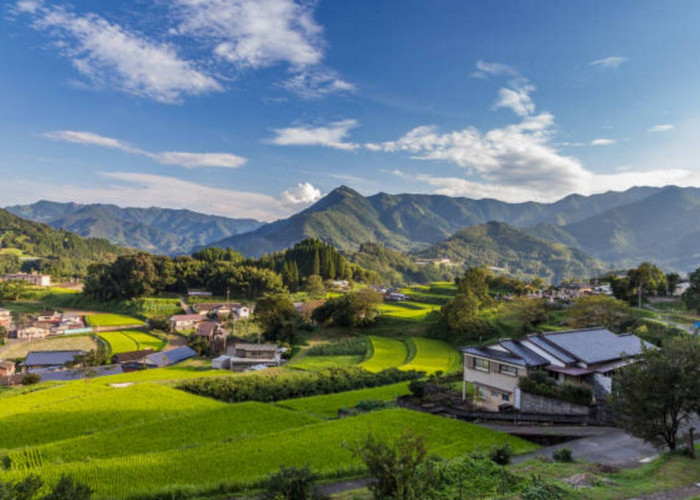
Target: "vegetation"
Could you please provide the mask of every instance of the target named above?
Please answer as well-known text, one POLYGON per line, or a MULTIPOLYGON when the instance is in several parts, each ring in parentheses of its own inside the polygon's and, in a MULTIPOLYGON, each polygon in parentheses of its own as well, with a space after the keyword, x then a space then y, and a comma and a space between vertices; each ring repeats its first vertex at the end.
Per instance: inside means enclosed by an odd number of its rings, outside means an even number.
POLYGON ((158 351, 164 347, 164 342, 156 337, 142 332, 134 331, 120 331, 116 332, 104 332, 99 334, 99 337, 103 339, 109 346, 111 355, 128 352, 146 349, 151 349, 158 351))
POLYGON ((598 326, 603 326, 611 331, 622 332, 624 326, 628 326, 631 318, 631 313, 628 306, 624 301, 603 295, 593 295, 576 299, 573 304, 568 310, 568 321, 571 326, 575 328, 580 328, 598 326))
POLYGON ((412 370, 422 372, 430 375, 440 372, 444 374, 453 373, 461 368, 461 355, 456 349, 443 341, 432 339, 416 337, 412 337, 406 341, 409 346, 409 352, 415 353, 412 359, 398 368, 401 370, 412 370))
POLYGON ((380 386, 417 378, 421 376, 418 372, 389 369, 374 373, 355 367, 338 367, 315 372, 288 372, 274 377, 216 378, 186 381, 180 384, 179 388, 190 393, 209 397, 230 403, 234 402, 253 401, 272 402, 286 399, 336 393, 363 388, 380 386))
POLYGON ((331 324, 335 326, 348 327, 365 327, 373 323, 379 315, 379 306, 382 302, 382 297, 380 293, 368 288, 356 292, 348 293, 329 299, 322 305, 315 309, 312 314, 313 320, 321 324, 331 324))
POLYGON ((622 369, 617 377, 612 400, 613 406, 620 415, 619 424, 632 435, 639 437, 658 447, 666 447, 670 450, 676 450, 681 424, 688 421, 700 408, 700 345, 696 338, 683 338, 667 342, 662 349, 646 349, 637 362, 622 369))
POLYGON ((305 351, 306 356, 327 356, 350 355, 366 355, 369 346, 367 337, 352 337, 350 338, 344 338, 336 341, 316 344, 305 351))
POLYGON ((85 335, 75 335, 55 337, 33 340, 30 342, 13 343, 4 347, 1 358, 6 359, 12 359, 25 358, 29 351, 35 350, 45 351, 76 350, 88 351, 95 349, 96 345, 94 340, 87 334, 85 335))
POLYGON ((592 401, 592 392, 590 388, 586 386, 580 386, 568 383, 558 385, 555 380, 543 371, 534 371, 529 373, 527 377, 521 378, 518 383, 519 388, 526 392, 552 398, 559 399, 573 403, 583 405, 589 405, 592 401))
POLYGON ((383 337, 371 336, 370 338, 372 350, 369 359, 360 365, 366 370, 372 372, 379 372, 383 370, 402 365, 405 363, 408 357, 408 348, 404 342, 383 337))
POLYGON ((365 269, 376 273, 376 281, 394 286, 402 286, 412 283, 425 283, 452 279, 459 267, 436 264, 418 264, 413 257, 397 251, 377 243, 362 243, 357 252, 351 254, 351 260, 365 269))
POLYGON ((94 327, 100 327, 123 326, 131 327, 146 324, 142 321, 131 317, 115 314, 101 314, 97 315, 90 315, 86 317, 87 324, 94 327))
POLYGON ((279 471, 271 475, 267 481, 265 499, 274 500, 321 500, 328 497, 322 495, 313 482, 319 478, 307 467, 289 467, 281 466, 279 471))

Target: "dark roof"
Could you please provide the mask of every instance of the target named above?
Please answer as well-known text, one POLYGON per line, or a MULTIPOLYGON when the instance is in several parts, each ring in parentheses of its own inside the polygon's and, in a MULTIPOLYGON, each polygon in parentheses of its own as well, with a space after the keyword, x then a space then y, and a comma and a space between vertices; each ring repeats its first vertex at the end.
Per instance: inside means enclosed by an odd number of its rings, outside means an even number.
POLYGON ((500 340, 500 345, 515 355, 518 356, 524 360, 527 366, 531 366, 533 367, 547 365, 551 363, 546 359, 524 346, 518 340, 500 340))
POLYGON ((573 357, 542 338, 538 335, 531 335, 525 338, 529 341, 536 346, 546 351, 566 364, 575 363, 577 360, 573 357))
POLYGON ((527 366, 525 360, 509 352, 503 351, 485 346, 480 347, 469 347, 460 349, 462 352, 495 360, 509 363, 521 366, 527 366))
POLYGON ((149 348, 149 349, 140 350, 136 351, 124 352, 116 354, 111 357, 112 361, 116 363, 123 363, 127 362, 136 361, 144 358, 149 355, 154 353, 153 349, 149 348))
POLYGON ((235 349, 241 349, 249 351, 277 351, 278 347, 274 344, 255 344, 239 343, 234 346, 235 349))
POLYGON ((28 367, 37 366, 62 366, 73 361, 76 356, 85 354, 85 351, 78 350, 76 351, 35 351, 29 352, 23 365, 28 367))
POLYGON ((183 361, 192 357, 196 356, 196 352, 191 348, 187 346, 183 346, 178 348, 149 355, 146 359, 148 363, 159 367, 171 365, 183 361))
MULTIPOLYGON (((71 381, 86 378, 85 373, 78 370, 57 370, 59 371, 44 372, 40 374, 42 382, 47 381, 71 381)), ((106 366, 95 367, 94 372, 90 377, 96 377, 120 374, 124 373, 121 365, 110 365, 106 366)))
POLYGON ((215 322, 209 321, 205 321, 207 322, 200 323, 197 328, 196 335, 209 337, 213 335, 216 331, 219 326, 219 324, 215 322))
POLYGON ((631 334, 623 335, 617 335, 603 328, 591 328, 587 329, 540 334, 541 338, 572 355, 587 364, 595 364, 618 359, 624 356, 634 356, 642 353, 643 340, 631 334))
POLYGON ((189 314, 185 315, 175 315, 170 318, 171 321, 203 321, 204 319, 201 315, 197 314, 189 314))

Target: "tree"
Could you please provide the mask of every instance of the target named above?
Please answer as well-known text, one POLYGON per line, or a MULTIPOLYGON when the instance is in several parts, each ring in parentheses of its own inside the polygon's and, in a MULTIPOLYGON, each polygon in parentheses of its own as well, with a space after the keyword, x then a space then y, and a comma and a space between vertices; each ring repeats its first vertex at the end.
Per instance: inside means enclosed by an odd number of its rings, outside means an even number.
POLYGON ((31 500, 36 497, 36 496, 43 485, 43 482, 37 475, 31 474, 20 481, 7 483, 0 483, 0 499, 5 500, 31 500))
POLYGON ((480 302, 477 298, 474 293, 469 290, 463 293, 459 293, 457 296, 442 307, 441 311, 445 321, 449 329, 454 332, 467 332, 477 321, 479 316, 480 302))
POLYGON ((678 434, 683 423, 688 422, 692 416, 700 410, 700 345, 695 338, 680 338, 667 342, 663 349, 646 349, 637 361, 621 370, 616 378, 613 389, 612 402, 613 407, 619 415, 619 425, 631 434, 644 440, 660 448, 666 447, 670 450, 676 450, 678 434))
POLYGON ((681 279, 681 277, 678 273, 672 272, 666 274, 667 290, 667 295, 674 295, 676 289, 681 279))
POLYGON ((323 298, 325 294, 325 289, 322 277, 316 274, 309 276, 306 280, 305 286, 305 290, 308 294, 310 298, 315 299, 323 298))
POLYGON ((545 299, 532 299, 524 297, 516 297, 508 304, 509 316, 518 322, 521 326, 522 333, 526 333, 534 331, 538 325, 546 323, 549 317, 549 313, 545 299))
POLYGON ((57 483, 49 494, 44 496, 42 500, 89 500, 92 496, 94 492, 89 486, 78 482, 66 475, 62 475, 57 483))
POLYGON ((318 477, 307 467, 287 467, 281 466, 279 471, 273 474, 268 477, 265 499, 274 500, 320 500, 328 498, 320 492, 314 484, 318 477))
POLYGON ((427 459, 427 448, 424 438, 406 430, 393 445, 379 440, 370 434, 364 442, 351 449, 365 464, 372 478, 369 488, 375 499, 386 499, 409 500, 422 498, 422 494, 428 485, 428 479, 423 466, 427 459))
POLYGON ((484 266, 469 268, 462 277, 458 281, 458 294, 463 294, 472 293, 479 302, 481 306, 487 307, 491 304, 492 300, 489 294, 489 287, 488 282, 491 274, 484 266))
POLYGON ((666 276, 660 268, 649 262, 644 262, 635 269, 630 269, 627 274, 629 279, 630 287, 636 290, 638 299, 643 299, 646 295, 652 295, 665 294, 667 285, 666 276))
POLYGON ((265 331, 267 339, 278 340, 282 337, 282 333, 289 334, 289 329, 298 318, 298 314, 291 300, 287 294, 266 294, 257 302, 255 312, 255 320, 265 331))
POLYGON ((340 296, 329 299, 322 305, 316 308, 312 314, 312 319, 317 322, 323 324, 333 324, 337 326, 352 327, 362 327, 367 326, 374 322, 379 315, 379 310, 378 305, 382 302, 382 298, 381 294, 371 289, 367 288, 351 293, 346 293, 340 296))
POLYGON ((694 310, 700 315, 700 267, 690 274, 689 279, 690 286, 684 293, 682 297, 685 304, 688 309, 694 310))
POLYGON ((614 331, 619 331, 622 325, 631 318, 628 305, 624 302, 615 298, 603 295, 593 295, 579 298, 575 300, 573 304, 568 310, 568 321, 571 326, 577 328, 582 328, 596 326, 602 326, 614 331))

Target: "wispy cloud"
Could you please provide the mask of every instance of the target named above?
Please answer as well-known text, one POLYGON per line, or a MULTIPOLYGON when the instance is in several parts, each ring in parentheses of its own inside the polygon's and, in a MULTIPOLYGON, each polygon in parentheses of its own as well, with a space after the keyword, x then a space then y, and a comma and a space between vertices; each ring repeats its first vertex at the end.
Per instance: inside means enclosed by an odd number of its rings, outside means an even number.
POLYGON ((591 140, 590 145, 593 146, 605 146, 612 145, 617 143, 617 140, 613 139, 605 138, 598 138, 591 140))
POLYGON ((8 204, 20 204, 34 202, 39 199, 48 199, 61 202, 96 203, 109 203, 124 207, 134 206, 139 207, 159 206, 159 207, 194 210, 199 212, 237 218, 254 218, 259 220, 270 221, 293 214, 313 201, 309 193, 313 194, 315 189, 310 183, 302 183, 274 196, 252 192, 210 186, 166 176, 127 172, 103 172, 98 175, 108 183, 103 187, 80 187, 69 181, 64 184, 37 183, 32 180, 5 178, 2 185, 6 192, 4 202, 8 204), (307 195, 287 196, 288 192, 296 192, 300 189, 302 185, 307 195))
POLYGON ((128 143, 109 137, 102 136, 91 132, 63 130, 44 133, 45 137, 56 140, 120 150, 130 154, 146 156, 162 164, 181 166, 185 168, 210 167, 236 168, 245 164, 247 160, 242 157, 228 153, 203 153, 181 152, 151 152, 135 147, 128 143))
POLYGON ((655 133, 661 133, 670 131, 674 129, 674 125, 670 124, 660 124, 653 126, 648 129, 648 132, 655 133))
POLYGON ((346 141, 350 130, 357 127, 359 124, 357 120, 351 119, 346 119, 320 126, 306 125, 302 125, 286 128, 274 129, 275 137, 269 140, 272 144, 283 146, 320 146, 344 150, 353 150, 359 148, 358 144, 346 141))
POLYGON ((526 116, 535 112, 535 105, 530 95, 535 89, 535 86, 525 81, 523 82, 514 82, 511 88, 502 88, 499 90, 498 97, 493 107, 494 109, 505 108, 509 108, 519 116, 526 116))
POLYGON ((509 76, 513 77, 518 76, 518 71, 514 68, 506 64, 495 62, 487 62, 480 59, 476 64, 477 69, 472 75, 473 77, 480 78, 486 78, 490 76, 509 76))
POLYGON ((179 102, 184 95, 199 95, 222 90, 222 86, 216 79, 197 68, 196 64, 180 57, 173 45, 156 41, 140 33, 132 31, 92 13, 80 16, 59 5, 44 5, 42 1, 25 1, 16 4, 16 10, 32 17, 34 28, 47 32, 62 55, 70 60, 76 70, 94 87, 112 87, 127 93, 147 97, 163 103, 179 102))
POLYGON ((626 56, 611 56, 608 57, 592 61, 589 63, 591 66, 595 66, 606 69, 616 69, 629 60, 626 56))

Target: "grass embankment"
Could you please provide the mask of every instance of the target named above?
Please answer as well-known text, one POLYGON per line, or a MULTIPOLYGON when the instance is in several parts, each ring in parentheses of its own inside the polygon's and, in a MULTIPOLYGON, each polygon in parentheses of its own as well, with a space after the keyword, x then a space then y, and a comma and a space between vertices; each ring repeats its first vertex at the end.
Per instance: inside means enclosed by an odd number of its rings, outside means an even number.
POLYGON ((99 334, 99 337, 103 339, 109 346, 112 355, 121 353, 146 349, 152 349, 156 351, 160 350, 165 346, 165 342, 151 335, 142 332, 134 331, 118 331, 116 332, 104 332, 99 334))
POLYGON ((50 351, 73 350, 80 350, 89 351, 95 349, 95 341, 88 335, 73 335, 69 336, 53 337, 38 340, 34 339, 30 341, 14 342, 0 348, 0 359, 13 359, 26 357, 29 351, 50 351))
POLYGON ((370 338, 373 346, 371 356, 368 360, 360 365, 368 371, 379 371, 387 368, 396 367, 402 370, 411 370, 422 371, 430 375, 438 371, 447 374, 458 370, 461 364, 461 356, 457 350, 443 341, 418 337, 412 337, 405 341, 373 336, 370 338))

